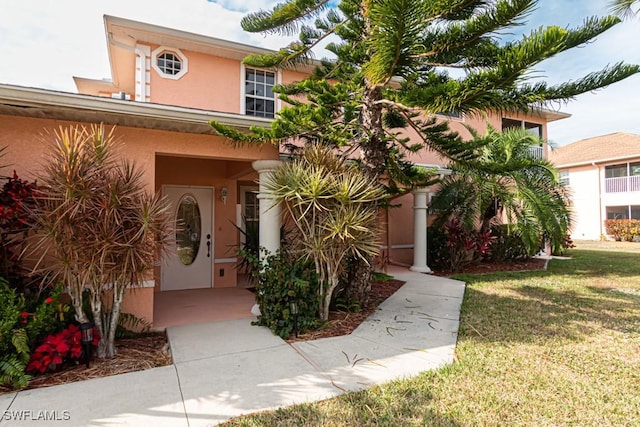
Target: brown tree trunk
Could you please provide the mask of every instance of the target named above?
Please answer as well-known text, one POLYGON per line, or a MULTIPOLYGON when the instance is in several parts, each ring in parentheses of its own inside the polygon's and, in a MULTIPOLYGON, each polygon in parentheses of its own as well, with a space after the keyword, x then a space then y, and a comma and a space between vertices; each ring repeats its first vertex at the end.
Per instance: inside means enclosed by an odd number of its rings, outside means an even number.
POLYGON ((345 286, 345 297, 349 302, 356 301, 362 308, 367 304, 370 294, 371 289, 372 263, 372 256, 367 261, 357 258, 350 260, 349 263, 347 278, 347 282, 345 286))
MULTIPOLYGON (((382 106, 379 102, 382 98, 382 87, 373 85, 367 85, 363 97, 363 102, 361 115, 362 121, 362 134, 359 144, 362 150, 364 171, 371 177, 372 182, 379 182, 386 168, 386 160, 389 154, 387 143, 384 133, 382 118, 383 114, 382 106)), ((366 260, 354 258, 349 261, 347 282, 345 286, 345 295, 349 301, 356 302, 362 307, 366 305, 371 289, 371 277, 373 269, 373 256, 366 260)))

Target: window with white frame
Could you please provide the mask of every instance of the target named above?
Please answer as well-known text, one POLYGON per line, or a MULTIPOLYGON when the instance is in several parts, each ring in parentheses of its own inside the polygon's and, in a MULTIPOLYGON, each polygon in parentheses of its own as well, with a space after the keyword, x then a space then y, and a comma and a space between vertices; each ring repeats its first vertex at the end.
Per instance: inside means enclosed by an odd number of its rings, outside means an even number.
POLYGON ((567 186, 570 184, 570 180, 569 171, 565 170, 563 171, 559 171, 559 183, 562 185, 567 186))
POLYGON ((179 49, 167 48, 162 46, 152 51, 152 58, 151 62, 154 69, 161 77, 171 79, 179 79, 188 71, 188 62, 187 58, 179 49))
POLYGON ((245 114, 253 116, 269 118, 274 118, 276 105, 273 87, 276 83, 276 73, 271 71, 245 67, 245 90, 244 94, 245 100, 245 114))

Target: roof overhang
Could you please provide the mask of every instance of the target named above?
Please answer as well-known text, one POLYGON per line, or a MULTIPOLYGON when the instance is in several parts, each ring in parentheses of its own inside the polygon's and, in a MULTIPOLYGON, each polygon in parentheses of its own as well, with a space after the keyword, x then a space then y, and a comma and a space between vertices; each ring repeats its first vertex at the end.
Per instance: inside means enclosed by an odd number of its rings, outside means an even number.
POLYGON ((535 110, 537 114, 539 114, 545 119, 547 123, 571 117, 571 114, 542 108, 535 110))
MULTIPOLYGON (((177 48, 235 60, 241 61, 247 56, 253 54, 269 54, 275 51, 250 45, 189 32, 128 19, 108 15, 104 15, 105 30, 108 41, 117 40, 132 47, 137 43, 144 43, 177 48)), ((312 60, 307 66, 301 65, 300 71, 310 72, 321 62, 312 60)))
POLYGON ((245 130, 251 126, 268 127, 273 120, 242 115, 194 109, 167 105, 146 103, 63 92, 59 92, 43 89, 0 84, 0 114, 38 118, 110 124, 124 126, 200 134, 217 134, 208 122, 213 120, 245 130))
POLYGON ((601 164, 616 162, 634 160, 640 157, 637 153, 632 155, 621 156, 608 158, 593 160, 587 160, 578 162, 559 164, 554 165, 559 169, 562 168, 569 168, 587 166, 595 166, 601 164))

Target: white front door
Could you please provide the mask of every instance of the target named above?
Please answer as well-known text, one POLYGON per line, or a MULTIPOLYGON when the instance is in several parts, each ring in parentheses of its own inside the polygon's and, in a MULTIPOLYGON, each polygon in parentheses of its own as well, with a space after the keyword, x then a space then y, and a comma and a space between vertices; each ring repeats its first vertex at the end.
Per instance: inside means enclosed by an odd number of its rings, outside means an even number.
POLYGON ((166 264, 162 266, 162 274, 161 291, 203 288, 209 288, 213 286, 212 280, 213 260, 213 205, 214 187, 163 186, 163 193, 168 199, 172 207, 173 217, 176 221, 176 233, 170 244, 168 257, 166 264))

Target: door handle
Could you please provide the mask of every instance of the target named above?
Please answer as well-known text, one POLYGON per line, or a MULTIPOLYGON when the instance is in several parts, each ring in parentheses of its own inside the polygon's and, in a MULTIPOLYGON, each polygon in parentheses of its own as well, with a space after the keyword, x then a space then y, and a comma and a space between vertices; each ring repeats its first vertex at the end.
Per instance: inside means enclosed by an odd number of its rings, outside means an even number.
POLYGON ((209 234, 207 234, 207 257, 210 257, 211 241, 210 242, 211 235, 209 234))

